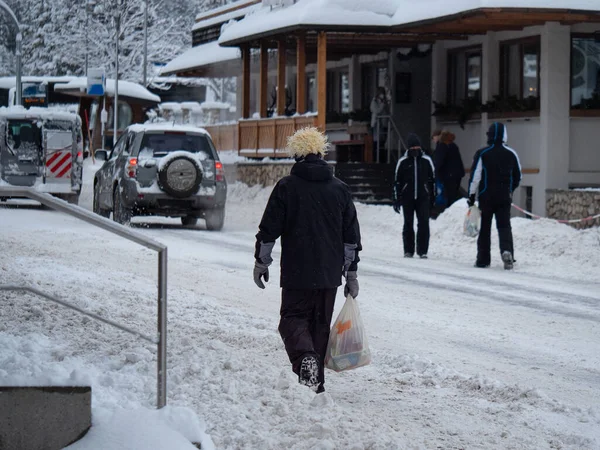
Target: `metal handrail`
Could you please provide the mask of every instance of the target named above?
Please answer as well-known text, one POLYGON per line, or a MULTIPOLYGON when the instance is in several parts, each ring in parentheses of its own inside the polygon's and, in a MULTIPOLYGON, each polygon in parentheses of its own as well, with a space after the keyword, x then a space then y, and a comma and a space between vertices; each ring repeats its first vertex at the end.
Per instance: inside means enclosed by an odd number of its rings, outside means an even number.
MULTIPOLYGON (((397 151, 399 160, 403 146, 405 148, 406 146, 396 125, 391 115, 382 115, 376 117, 377 137, 378 137, 377 142, 376 162, 379 163, 380 155, 380 120, 387 120, 388 127, 387 134, 390 135, 390 124, 398 138, 398 146, 397 151)), ((387 151, 387 163, 389 164, 391 161, 391 151, 387 151)))
POLYGON ((167 347, 167 246, 147 237, 140 233, 75 205, 69 204, 63 200, 57 199, 48 194, 39 192, 32 188, 11 186, 0 186, 0 197, 25 197, 39 202, 46 206, 70 215, 150 249, 158 252, 158 314, 157 324, 158 334, 157 338, 150 338, 111 321, 85 311, 73 305, 30 287, 22 286, 0 286, 0 290, 15 290, 28 291, 94 318, 124 331, 129 332, 143 339, 157 344, 157 408, 165 407, 167 395, 166 384, 167 367, 166 363, 167 347))
POLYGON ((145 340, 153 344, 158 344, 158 337, 149 337, 134 330, 119 324, 109 319, 107 319, 93 313, 88 312, 80 308, 57 297, 51 295, 32 287, 12 285, 0 285, 0 291, 19 291, 32 293, 49 300, 93 318, 145 340))

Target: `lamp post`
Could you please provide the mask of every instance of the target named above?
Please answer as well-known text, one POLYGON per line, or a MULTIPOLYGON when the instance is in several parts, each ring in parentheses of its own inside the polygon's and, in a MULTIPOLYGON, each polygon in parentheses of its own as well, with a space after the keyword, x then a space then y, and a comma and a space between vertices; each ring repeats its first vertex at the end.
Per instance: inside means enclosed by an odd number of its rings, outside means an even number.
POLYGON ((148 1, 146 0, 144 3, 144 43, 143 66, 143 86, 146 87, 147 85, 147 58, 148 24, 148 1))
POLYGON ((0 8, 7 12, 12 19, 17 29, 16 40, 16 66, 17 64, 16 73, 16 104, 21 106, 22 102, 22 85, 21 81, 22 71, 22 41, 21 28, 19 23, 14 13, 10 7, 2 0, 0 0, 0 8))
POLYGON ((96 5, 96 1, 94 0, 87 0, 86 5, 86 28, 85 32, 86 36, 86 42, 85 65, 85 72, 86 78, 88 75, 88 65, 89 43, 89 18, 90 10, 96 5))
POLYGON ((121 13, 120 9, 121 5, 121 0, 117 0, 117 6, 115 9, 116 35, 116 42, 115 46, 116 50, 116 56, 115 87, 113 108, 114 112, 114 120, 113 143, 113 147, 116 143, 118 134, 118 92, 119 70, 119 43, 120 31, 121 13))

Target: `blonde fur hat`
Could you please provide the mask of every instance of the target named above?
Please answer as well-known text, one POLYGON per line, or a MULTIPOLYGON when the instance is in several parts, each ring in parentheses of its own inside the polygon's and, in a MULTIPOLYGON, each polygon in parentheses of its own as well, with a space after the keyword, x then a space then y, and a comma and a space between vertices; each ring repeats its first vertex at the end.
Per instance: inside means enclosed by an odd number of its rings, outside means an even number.
POLYGON ((330 144, 329 144, 327 136, 318 129, 314 127, 307 127, 299 130, 287 139, 287 148, 291 155, 299 158, 304 157, 310 154, 320 154, 324 156, 327 152, 330 144))

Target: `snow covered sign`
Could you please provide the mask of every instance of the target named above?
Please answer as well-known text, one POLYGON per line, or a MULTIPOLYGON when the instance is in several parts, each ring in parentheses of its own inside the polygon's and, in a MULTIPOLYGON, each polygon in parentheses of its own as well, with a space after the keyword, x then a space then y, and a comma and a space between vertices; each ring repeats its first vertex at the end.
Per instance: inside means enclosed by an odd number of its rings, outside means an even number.
POLYGON ((296 0, 262 0, 262 2, 263 6, 267 6, 271 8, 271 9, 287 7, 292 5, 296 3, 296 0))
POLYGON ((95 96, 103 96, 105 93, 105 72, 103 68, 97 68, 95 69, 89 69, 87 79, 87 94, 95 96))

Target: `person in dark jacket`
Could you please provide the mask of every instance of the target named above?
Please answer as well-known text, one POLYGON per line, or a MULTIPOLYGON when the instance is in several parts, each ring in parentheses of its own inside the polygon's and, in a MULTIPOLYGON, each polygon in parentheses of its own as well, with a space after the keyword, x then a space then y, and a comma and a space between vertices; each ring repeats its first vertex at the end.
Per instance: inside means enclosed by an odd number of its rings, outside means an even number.
POLYGON ((430 208, 432 207, 435 198, 434 189, 434 181, 435 173, 433 161, 424 153, 418 136, 410 133, 407 137, 407 152, 399 160, 396 167, 394 189, 394 211, 399 214, 402 207, 404 216, 403 239, 404 257, 413 257, 415 250, 414 216, 416 212, 418 222, 417 227, 417 254, 422 258, 427 258, 430 234, 429 227, 430 208))
POLYGON ((478 197, 481 214, 481 225, 478 240, 477 257, 475 266, 483 268, 489 267, 491 260, 490 248, 491 244, 491 225, 493 216, 495 216, 499 239, 501 257, 506 270, 513 269, 514 257, 513 238, 510 224, 512 195, 521 182, 521 169, 517 152, 506 145, 507 139, 507 130, 504 124, 495 121, 489 128, 487 133, 488 145, 476 152, 472 165, 469 186, 469 198, 468 203, 471 207, 478 197))
POLYGON ((461 181, 465 174, 464 167, 459 148, 455 143, 455 135, 447 130, 443 130, 440 134, 433 157, 436 174, 436 190, 441 189, 445 205, 443 206, 446 208, 452 205, 459 197, 459 189, 461 181))
POLYGON ((274 188, 263 215, 256 238, 254 281, 261 289, 265 288, 262 280, 269 281, 268 268, 272 261, 271 252, 276 240, 281 236, 281 277, 282 297, 279 330, 294 372, 299 376, 299 382, 319 392, 324 392, 324 362, 337 289, 341 284, 342 275, 346 278, 344 294, 356 297, 359 291, 357 276, 358 253, 361 249, 360 231, 356 212, 348 186, 333 176, 332 167, 322 159, 328 147, 327 139, 318 129, 309 127, 298 131, 288 139, 288 149, 297 161, 291 170, 291 175, 282 178, 274 188))

